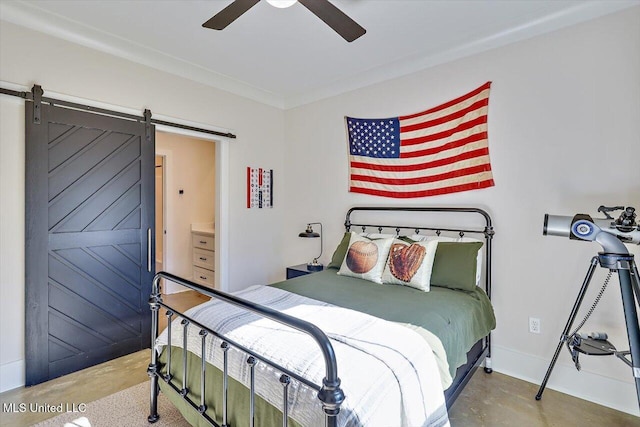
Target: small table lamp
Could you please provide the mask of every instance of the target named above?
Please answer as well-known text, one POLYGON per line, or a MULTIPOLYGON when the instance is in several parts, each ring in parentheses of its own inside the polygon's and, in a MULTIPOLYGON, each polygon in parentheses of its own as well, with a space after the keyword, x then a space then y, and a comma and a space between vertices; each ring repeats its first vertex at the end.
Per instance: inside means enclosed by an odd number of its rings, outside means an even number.
POLYGON ((318 222, 316 223, 308 223, 305 231, 299 234, 299 237, 310 238, 315 238, 320 237, 320 254, 307 264, 307 271, 321 271, 323 268, 323 264, 319 263, 318 259, 322 254, 323 245, 322 230, 322 224, 318 222), (314 232, 312 226, 312 225, 318 224, 320 227, 320 233, 314 232))

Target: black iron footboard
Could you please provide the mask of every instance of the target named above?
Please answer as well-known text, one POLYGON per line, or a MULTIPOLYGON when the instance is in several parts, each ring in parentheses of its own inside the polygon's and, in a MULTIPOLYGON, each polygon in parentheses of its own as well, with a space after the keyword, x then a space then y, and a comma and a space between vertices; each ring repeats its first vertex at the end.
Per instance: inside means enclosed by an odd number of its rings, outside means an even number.
POLYGON ((151 362, 148 368, 150 379, 150 414, 147 420, 152 423, 159 419, 157 400, 159 389, 159 380, 163 380, 206 420, 215 427, 228 427, 227 406, 228 377, 227 372, 227 352, 230 347, 235 347, 248 355, 246 362, 250 367, 250 404, 249 425, 254 427, 254 401, 255 397, 254 378, 254 366, 258 361, 263 362, 282 373, 280 380, 283 386, 283 427, 288 425, 288 385, 292 378, 318 391, 318 398, 322 405, 326 420, 326 426, 335 427, 340 407, 344 399, 344 394, 340 386, 334 350, 327 336, 316 326, 310 323, 274 310, 217 290, 204 287, 166 272, 160 272, 154 277, 151 297, 149 303, 152 311, 151 352, 151 362), (208 296, 233 305, 296 329, 311 336, 316 342, 324 358, 326 370, 322 385, 318 385, 300 376, 210 329, 164 303, 161 298, 159 285, 160 279, 169 280, 208 296), (171 322, 174 315, 182 319, 181 324, 184 328, 182 355, 183 380, 181 389, 171 382, 171 352, 168 353, 167 373, 161 374, 155 345, 159 330, 159 311, 161 307, 167 310, 168 324, 168 348, 171 348, 171 322), (221 349, 223 353, 222 416, 222 426, 205 413, 207 409, 205 402, 205 347, 208 334, 222 339, 221 349), (190 325, 200 329, 199 335, 202 337, 201 402, 194 402, 188 396, 188 386, 186 382, 187 362, 187 329, 190 325))

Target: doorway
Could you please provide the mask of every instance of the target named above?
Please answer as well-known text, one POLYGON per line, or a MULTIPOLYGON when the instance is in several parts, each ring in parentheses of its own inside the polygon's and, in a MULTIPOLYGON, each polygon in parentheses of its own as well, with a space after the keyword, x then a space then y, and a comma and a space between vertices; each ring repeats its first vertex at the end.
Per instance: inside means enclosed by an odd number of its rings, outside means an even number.
MULTIPOLYGON (((216 159, 217 141, 204 139, 198 137, 162 131, 156 131, 156 271, 163 270, 186 279, 196 281, 195 271, 201 268, 194 260, 194 252, 192 231, 204 228, 213 231, 214 240, 217 221, 216 214, 216 159)), ((184 291, 184 287, 166 281, 161 292, 168 294, 184 291)), ((215 249, 210 253, 214 260, 213 265, 220 265, 215 249)), ((207 267, 212 277, 216 274, 215 267, 207 267)), ((215 278, 207 286, 218 288, 215 278)))

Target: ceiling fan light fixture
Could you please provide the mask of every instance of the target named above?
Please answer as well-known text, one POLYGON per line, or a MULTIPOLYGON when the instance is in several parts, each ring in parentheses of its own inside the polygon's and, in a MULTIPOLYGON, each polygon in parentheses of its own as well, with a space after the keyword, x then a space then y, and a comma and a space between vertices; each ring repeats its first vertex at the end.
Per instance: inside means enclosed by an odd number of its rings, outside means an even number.
MULTIPOLYGON (((352 42, 366 33, 366 30, 337 7, 328 0, 265 0, 271 5, 278 8, 286 8, 299 3, 330 27, 348 42, 352 42)), ((234 0, 228 5, 202 25, 205 28, 217 30, 221 30, 225 28, 254 6, 260 2, 260 0, 234 0)))
POLYGON ((293 5, 298 1, 296 0, 267 0, 268 3, 272 6, 279 8, 285 8, 289 7, 293 5))

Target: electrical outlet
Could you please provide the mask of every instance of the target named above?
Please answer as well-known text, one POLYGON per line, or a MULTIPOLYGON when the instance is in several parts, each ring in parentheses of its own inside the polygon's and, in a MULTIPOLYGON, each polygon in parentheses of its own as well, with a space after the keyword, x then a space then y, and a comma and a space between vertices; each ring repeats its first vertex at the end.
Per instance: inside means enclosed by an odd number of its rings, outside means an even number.
POLYGON ((529 317, 529 332, 531 333, 540 334, 541 332, 541 322, 539 318, 529 317))

